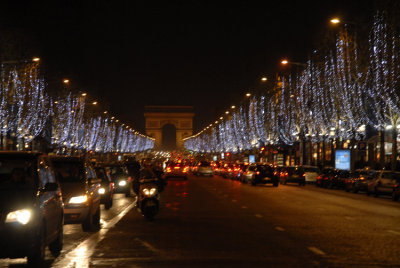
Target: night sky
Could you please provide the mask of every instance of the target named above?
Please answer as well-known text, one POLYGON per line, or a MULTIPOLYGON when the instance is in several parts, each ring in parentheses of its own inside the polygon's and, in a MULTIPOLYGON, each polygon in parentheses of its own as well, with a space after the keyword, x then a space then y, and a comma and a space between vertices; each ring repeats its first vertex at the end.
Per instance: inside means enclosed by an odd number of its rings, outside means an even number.
MULTIPOLYGON (((355 1, 264 1, 262 5, 257 1, 226 0, 222 1, 164 1, 160 3, 153 1, 82 0, 24 1, 0 1, 0 33, 15 36, 15 43, 24 42, 23 47, 28 47, 25 54, 34 53, 42 59, 43 68, 50 81, 66 77, 71 80, 71 86, 86 92, 121 120, 128 123, 139 131, 144 132, 144 105, 193 105, 195 109, 195 132, 213 122, 231 105, 239 103, 246 92, 258 87, 262 76, 273 77, 279 70, 279 60, 285 56, 293 61, 304 62, 323 36, 329 26, 328 19, 334 15, 340 15, 347 19, 362 21, 372 17, 375 3, 371 0, 355 1)), ((2 50, 2 59, 8 58, 2 50)))

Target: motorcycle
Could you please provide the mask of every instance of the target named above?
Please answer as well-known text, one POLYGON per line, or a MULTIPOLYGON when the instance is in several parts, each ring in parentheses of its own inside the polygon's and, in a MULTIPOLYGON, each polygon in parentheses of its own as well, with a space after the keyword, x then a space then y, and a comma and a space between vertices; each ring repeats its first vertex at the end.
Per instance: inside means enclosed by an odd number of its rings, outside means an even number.
POLYGON ((141 212, 144 217, 149 220, 153 220, 154 216, 158 213, 159 209, 159 202, 160 196, 157 182, 157 178, 150 178, 148 179, 140 179, 140 184, 138 197, 137 202, 137 207, 141 212))

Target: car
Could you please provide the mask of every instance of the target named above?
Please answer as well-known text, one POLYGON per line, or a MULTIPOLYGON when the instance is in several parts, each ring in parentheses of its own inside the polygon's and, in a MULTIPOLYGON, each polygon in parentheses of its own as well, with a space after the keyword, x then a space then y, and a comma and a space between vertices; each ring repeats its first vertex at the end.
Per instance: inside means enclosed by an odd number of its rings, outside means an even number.
POLYGON ((95 171, 90 163, 83 158, 76 156, 51 156, 50 159, 56 171, 56 174, 60 184, 63 195, 64 209, 64 220, 65 224, 81 224, 83 231, 96 231, 100 229, 100 195, 98 191, 100 187, 100 179, 97 178, 95 171))
POLYGON ((182 178, 185 180, 189 179, 188 178, 187 173, 188 175, 189 167, 181 163, 169 163, 167 167, 166 168, 166 172, 164 173, 164 177, 165 179, 174 178, 182 178))
POLYGON ((325 188, 329 188, 331 180, 331 177, 336 176, 338 172, 339 171, 332 167, 324 167, 321 172, 318 176, 316 180, 316 186, 325 188))
POLYGON ((224 178, 232 178, 234 171, 234 165, 231 163, 225 163, 221 169, 220 170, 220 175, 224 178))
POLYGON ((246 182, 250 183, 254 186, 261 183, 261 184, 265 184, 269 183, 273 184, 274 187, 278 187, 279 183, 279 177, 275 172, 274 168, 271 165, 267 164, 251 164, 253 165, 249 165, 243 175, 246 182))
POLYGON ((367 195, 374 194, 375 197, 378 197, 380 195, 389 195, 393 197, 393 192, 396 187, 400 184, 400 172, 396 172, 387 170, 381 170, 378 176, 376 176, 373 180, 368 183, 367 194, 367 195))
POLYGON ((127 168, 122 164, 116 163, 112 164, 109 164, 104 166, 107 172, 110 176, 114 184, 115 193, 123 193, 127 197, 131 196, 132 184, 132 176, 129 175, 128 172, 127 168))
POLYGON ((292 166, 290 167, 285 167, 281 170, 280 177, 280 183, 283 184, 292 183, 296 183, 300 185, 301 186, 305 186, 306 183, 305 178, 305 172, 302 166, 292 166))
POLYGON ((393 184, 392 200, 394 201, 398 201, 400 197, 400 181, 398 181, 394 186, 393 184))
POLYGON ((106 171, 104 167, 95 167, 95 171, 97 176, 101 181, 100 183, 100 187, 98 191, 101 197, 100 202, 102 205, 103 203, 106 210, 107 210, 111 208, 113 203, 114 187, 114 183, 109 175, 106 171))
POLYGON ((60 186, 57 180, 52 166, 47 156, 39 153, 23 152, 0 152, 0 159, 0 257, 5 258, 19 258, 27 256, 28 262, 31 266, 36 267, 41 266, 45 259, 45 249, 47 245, 54 256, 58 256, 62 250, 63 244, 63 236, 64 210, 60 186))
POLYGON ((360 191, 367 191, 368 185, 378 174, 379 176, 379 172, 375 170, 365 169, 357 169, 359 170, 355 170, 349 178, 345 180, 345 190, 348 192, 352 191, 350 192, 356 193, 360 191))
POLYGON ((212 177, 214 174, 213 170, 211 166, 210 162, 206 161, 200 161, 197 167, 196 175, 199 176, 208 176, 212 177))
POLYGON ((316 182, 316 180, 320 172, 320 169, 316 166, 312 166, 305 165, 301 166, 303 167, 305 174, 305 182, 311 184, 317 183, 316 182))

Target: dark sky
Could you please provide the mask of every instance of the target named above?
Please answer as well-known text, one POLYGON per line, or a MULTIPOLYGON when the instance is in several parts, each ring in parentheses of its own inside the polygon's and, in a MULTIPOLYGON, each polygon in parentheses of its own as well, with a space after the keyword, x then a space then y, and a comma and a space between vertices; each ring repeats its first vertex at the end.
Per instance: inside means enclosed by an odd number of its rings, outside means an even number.
POLYGON ((215 120, 230 105, 237 104, 247 91, 259 86, 261 76, 273 77, 279 68, 279 60, 283 57, 288 57, 294 61, 305 61, 325 29, 330 16, 338 14, 349 20, 373 17, 373 0, 353 1, 262 1, 240 1, 236 0, 210 1, 164 1, 160 4, 154 1, 82 0, 24 1, 0 1, 0 31, 21 31, 33 39, 32 45, 40 55, 46 71, 50 77, 67 77, 71 79, 71 84, 86 91, 119 118, 144 133, 144 105, 194 105, 196 114, 195 121, 195 132, 215 120))

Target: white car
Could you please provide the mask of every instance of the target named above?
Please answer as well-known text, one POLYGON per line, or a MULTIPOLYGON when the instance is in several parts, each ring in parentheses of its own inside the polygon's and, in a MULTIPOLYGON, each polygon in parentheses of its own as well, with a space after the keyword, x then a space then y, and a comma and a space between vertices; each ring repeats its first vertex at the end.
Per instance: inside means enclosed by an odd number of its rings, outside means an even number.
POLYGON ((316 166, 310 166, 304 165, 303 168, 304 168, 305 176, 305 182, 308 183, 316 183, 317 178, 320 172, 319 168, 316 166))
POLYGON ((201 161, 198 165, 196 174, 199 176, 201 175, 204 176, 211 176, 215 175, 212 173, 214 173, 212 168, 210 162, 205 161, 201 161))

